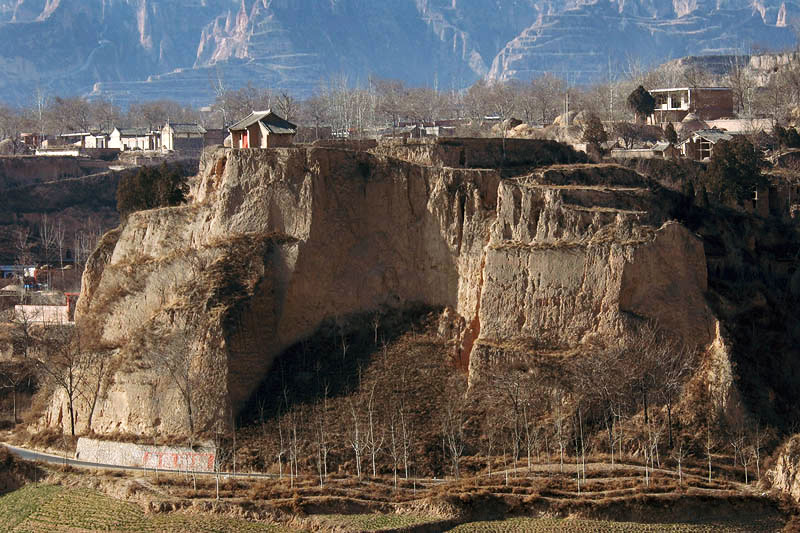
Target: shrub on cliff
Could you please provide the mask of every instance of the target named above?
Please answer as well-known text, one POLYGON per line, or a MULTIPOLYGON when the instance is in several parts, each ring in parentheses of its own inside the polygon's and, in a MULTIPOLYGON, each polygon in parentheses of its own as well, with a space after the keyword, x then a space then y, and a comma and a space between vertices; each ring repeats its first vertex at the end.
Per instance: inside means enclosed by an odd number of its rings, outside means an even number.
POLYGON ((144 167, 135 174, 124 176, 120 179, 117 191, 117 210, 123 218, 132 212, 148 209, 178 205, 184 201, 188 190, 185 170, 178 166, 170 166, 164 163, 159 167, 144 167))
POLYGON ((729 141, 721 140, 716 144, 707 169, 703 176, 707 188, 716 194, 720 200, 730 199, 740 202, 753 197, 754 191, 765 188, 768 184, 768 179, 761 173, 766 164, 761 155, 751 142, 744 137, 739 136, 729 141))
POLYGON ((583 131, 582 141, 588 144, 593 149, 600 152, 602 149, 601 144, 606 142, 608 139, 608 135, 601 120, 597 115, 591 114, 587 121, 583 131))

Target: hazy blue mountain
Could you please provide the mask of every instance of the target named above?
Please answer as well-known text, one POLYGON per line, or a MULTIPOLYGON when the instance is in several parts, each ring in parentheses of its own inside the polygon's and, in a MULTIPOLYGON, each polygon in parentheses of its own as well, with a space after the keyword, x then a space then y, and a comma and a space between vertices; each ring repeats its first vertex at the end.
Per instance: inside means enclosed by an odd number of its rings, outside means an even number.
POLYGON ((321 81, 344 75, 352 83, 363 82, 371 75, 399 78, 416 85, 463 88, 483 76, 495 79, 529 78, 547 70, 581 82, 605 78, 636 56, 646 65, 690 54, 729 52, 755 45, 777 48, 793 45, 795 36, 786 25, 800 10, 792 3, 775 0, 453 0, 0 0, 0 99, 27 104, 37 86, 56 94, 89 94, 108 97, 121 104, 151 98, 169 97, 201 105, 213 99, 213 85, 236 88, 248 82, 309 94, 321 81))

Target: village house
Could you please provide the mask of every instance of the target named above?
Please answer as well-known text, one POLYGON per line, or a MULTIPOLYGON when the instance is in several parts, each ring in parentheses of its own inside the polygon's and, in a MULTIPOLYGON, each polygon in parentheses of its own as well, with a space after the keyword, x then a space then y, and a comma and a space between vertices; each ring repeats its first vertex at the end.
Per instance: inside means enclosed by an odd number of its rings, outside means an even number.
POLYGON ((232 148, 263 148, 286 147, 291 146, 298 127, 269 110, 265 111, 255 111, 229 128, 232 140, 232 148))
POLYGON ((38 133, 29 133, 25 132, 20 134, 20 137, 23 144, 29 147, 37 147, 41 144, 42 140, 42 135, 38 133))
POLYGON ((205 136, 207 132, 203 127, 195 123, 173 123, 167 122, 161 130, 161 148, 168 151, 201 152, 205 145, 205 136))
POLYGON ((59 138, 64 140, 66 143, 81 147, 82 148, 99 148, 103 149, 108 148, 111 133, 107 130, 98 129, 85 132, 66 133, 59 135, 59 138))
POLYGON ((725 87, 689 87, 685 88, 657 89, 649 91, 655 99, 655 109, 648 119, 648 123, 652 125, 658 125, 670 122, 681 122, 689 113, 693 113, 701 120, 713 120, 733 116, 733 92, 731 88, 725 87))
POLYGON ((150 131, 146 128, 114 128, 110 135, 107 148, 116 148, 123 151, 128 150, 157 150, 160 144, 160 132, 150 131))
POLYGON ((681 155, 690 159, 699 160, 710 158, 713 153, 713 148, 719 141, 724 140, 728 141, 734 138, 732 134, 718 129, 702 129, 694 132, 686 139, 678 145, 681 155))
POLYGON ((670 143, 664 142, 659 142, 651 147, 627 149, 615 148, 611 150, 611 157, 619 159, 653 159, 657 158, 673 160, 678 159, 681 155, 680 150, 670 143))

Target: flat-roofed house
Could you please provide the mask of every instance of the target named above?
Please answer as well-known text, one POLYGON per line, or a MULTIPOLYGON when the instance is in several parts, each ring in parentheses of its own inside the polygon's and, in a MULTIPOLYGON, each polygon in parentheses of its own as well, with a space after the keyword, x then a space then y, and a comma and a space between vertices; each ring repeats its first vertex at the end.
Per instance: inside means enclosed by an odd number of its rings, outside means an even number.
POLYGON ((64 139, 67 143, 84 148, 108 148, 108 145, 111 133, 109 131, 101 129, 92 129, 86 132, 79 132, 67 133, 59 135, 59 138, 64 139))
POLYGON ((728 87, 688 87, 686 88, 656 89, 649 91, 655 99, 655 108, 653 114, 647 119, 650 124, 657 125, 669 122, 681 122, 689 113, 693 113, 701 120, 711 120, 734 117, 733 102, 733 90, 728 87))
POLYGON ((107 148, 117 148, 123 151, 128 150, 157 150, 159 143, 160 132, 156 132, 150 131, 146 128, 114 128, 109 138, 108 144, 107 148))
POLYGON ((286 147, 291 146, 298 127, 269 110, 265 111, 255 111, 243 119, 229 127, 232 139, 232 148, 263 148, 286 147))
POLYGON ((194 123, 172 123, 168 122, 161 130, 161 149, 173 151, 198 152, 204 148, 206 130, 198 124, 194 123))

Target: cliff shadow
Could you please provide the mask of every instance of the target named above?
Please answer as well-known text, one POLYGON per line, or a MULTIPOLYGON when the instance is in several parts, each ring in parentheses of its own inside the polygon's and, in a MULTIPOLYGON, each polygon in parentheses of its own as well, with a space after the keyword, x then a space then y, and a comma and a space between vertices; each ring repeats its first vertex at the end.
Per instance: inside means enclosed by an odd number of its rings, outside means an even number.
POLYGON ((345 396, 359 389, 364 372, 388 346, 407 333, 422 333, 430 328, 431 321, 438 317, 441 309, 421 304, 413 304, 401 309, 387 308, 325 320, 311 336, 294 344, 277 356, 268 372, 238 414, 236 426, 244 426, 285 413, 297 406, 317 403, 326 396, 330 399, 345 396))

